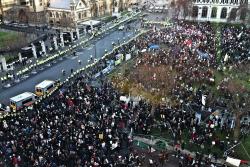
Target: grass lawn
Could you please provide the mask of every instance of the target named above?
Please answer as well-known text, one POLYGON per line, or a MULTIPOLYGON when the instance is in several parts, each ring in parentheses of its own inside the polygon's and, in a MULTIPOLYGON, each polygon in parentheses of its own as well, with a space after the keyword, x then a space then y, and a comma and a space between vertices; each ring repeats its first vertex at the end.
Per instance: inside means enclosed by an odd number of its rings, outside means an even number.
POLYGON ((10 45, 11 42, 16 41, 18 34, 14 32, 1 32, 0 30, 0 50, 5 47, 9 47, 7 46, 10 45))
POLYGON ((234 152, 235 156, 236 156, 241 159, 244 160, 250 161, 250 136, 249 136, 245 138, 245 141, 243 138, 242 143, 243 144, 238 145, 235 150, 235 154, 234 152))

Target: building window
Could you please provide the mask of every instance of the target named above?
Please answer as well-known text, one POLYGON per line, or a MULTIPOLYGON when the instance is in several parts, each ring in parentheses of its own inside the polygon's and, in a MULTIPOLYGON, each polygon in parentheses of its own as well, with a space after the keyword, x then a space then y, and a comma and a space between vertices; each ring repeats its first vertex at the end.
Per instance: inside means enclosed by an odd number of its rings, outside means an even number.
POLYGON ((78 13, 78 18, 81 19, 81 13, 78 13))
POLYGON ((247 12, 247 8, 243 8, 242 10, 241 8, 240 16, 240 20, 245 20, 246 18, 247 12))
POLYGON ((230 13, 229 18, 231 20, 235 20, 237 15, 237 9, 235 8, 233 8, 230 13))
POLYGON ((227 8, 223 7, 225 8, 222 8, 221 15, 221 19, 225 19, 227 16, 227 8))
POLYGON ((33 1, 31 0, 29 2, 30 6, 33 6, 33 1))
POLYGON ((60 13, 56 12, 56 18, 59 18, 59 14, 60 13))
POLYGON ((198 6, 194 6, 192 12, 192 17, 198 17, 198 6))
POLYGON ((52 17, 53 17, 53 16, 52 12, 49 12, 49 16, 52 17))
POLYGON ((206 7, 206 6, 202 8, 202 17, 205 18, 207 17, 208 7, 206 7))
POLYGON ((216 18, 217 16, 217 7, 213 7, 212 10, 211 14, 211 18, 216 18))
POLYGON ((43 4, 43 0, 40 0, 40 6, 44 5, 43 4))

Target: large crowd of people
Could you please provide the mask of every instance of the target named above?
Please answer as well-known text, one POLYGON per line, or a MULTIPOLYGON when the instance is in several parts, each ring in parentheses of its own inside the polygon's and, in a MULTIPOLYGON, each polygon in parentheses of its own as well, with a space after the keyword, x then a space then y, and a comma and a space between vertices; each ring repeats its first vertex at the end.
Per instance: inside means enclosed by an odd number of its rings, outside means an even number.
MULTIPOLYGON (((206 118, 207 114, 213 113, 217 108, 218 104, 225 103, 224 99, 228 98, 221 95, 219 99, 210 92, 209 85, 214 84, 216 71, 220 65, 216 60, 216 33, 209 23, 200 24, 180 23, 173 26, 159 30, 152 30, 118 49, 105 59, 100 60, 98 64, 90 70, 79 74, 69 81, 51 96, 39 103, 33 105, 33 109, 26 109, 15 117, 7 117, 0 122, 0 165, 20 167, 18 166, 65 167, 71 166, 86 167, 142 166, 143 157, 133 150, 133 133, 150 134, 153 125, 160 123, 163 130, 171 129, 175 145, 181 150, 186 148, 189 143, 195 143, 202 148, 218 148, 224 151, 228 146, 217 136, 216 129, 225 132, 229 136, 234 126, 232 114, 227 115, 223 113, 230 112, 227 105, 223 105, 222 113, 218 114, 212 114, 206 118), (142 100, 137 103, 131 101, 127 103, 120 101, 121 93, 101 74, 98 86, 91 85, 94 75, 106 67, 109 59, 114 59, 118 53, 138 55, 135 59, 135 64, 131 72, 139 66, 146 66, 152 68, 162 65, 166 66, 169 70, 174 72, 171 88, 168 92, 171 96, 171 104, 156 106, 152 106, 149 102, 142 100), (153 50, 148 49, 153 44, 168 46, 167 49, 153 50), (184 133, 188 134, 188 143, 182 138, 184 133), (139 52, 146 48, 147 52, 139 52), (204 112, 201 116, 199 111, 204 112), (207 98, 203 100, 205 94, 207 98)), ((236 29, 232 27, 225 27, 222 32, 222 54, 231 56, 239 52, 242 58, 231 61, 242 61, 249 56, 249 29, 236 29)), ((207 158, 204 163, 204 157, 198 154, 195 158, 188 155, 181 156, 179 150, 176 155, 181 159, 178 166, 211 166, 211 159, 207 158)), ((162 73, 157 73, 146 82, 152 87, 156 86, 150 82, 156 82, 162 73)), ((134 74, 134 80, 139 79, 138 74, 134 74)), ((149 166, 157 166, 149 161, 149 166)), ((157 87, 160 91, 165 87, 157 87)), ((207 150, 208 155, 212 150, 207 150)), ((218 154, 213 156, 217 158, 218 154)))

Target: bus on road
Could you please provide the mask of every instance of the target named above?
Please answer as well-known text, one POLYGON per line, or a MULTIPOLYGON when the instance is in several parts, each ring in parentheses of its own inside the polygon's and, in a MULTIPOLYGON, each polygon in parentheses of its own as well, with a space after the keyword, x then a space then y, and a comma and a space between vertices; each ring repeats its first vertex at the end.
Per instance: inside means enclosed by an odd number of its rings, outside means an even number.
POLYGON ((25 92, 23 93, 18 95, 14 97, 10 98, 10 108, 15 111, 19 110, 27 106, 29 106, 33 104, 36 100, 36 95, 33 93, 29 92, 25 92))
POLYGON ((56 86, 55 81, 48 80, 44 80, 44 81, 35 86, 35 94, 39 97, 43 96, 51 92, 55 87, 56 86))

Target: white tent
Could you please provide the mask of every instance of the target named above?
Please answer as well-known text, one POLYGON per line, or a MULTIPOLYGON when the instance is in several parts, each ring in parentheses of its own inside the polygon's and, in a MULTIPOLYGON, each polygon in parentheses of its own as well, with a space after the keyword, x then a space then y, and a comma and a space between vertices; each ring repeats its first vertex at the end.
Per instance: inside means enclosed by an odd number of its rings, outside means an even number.
POLYGON ((231 165, 238 167, 240 166, 241 160, 228 157, 227 156, 226 162, 231 165))
POLYGON ((80 25, 91 26, 95 26, 101 23, 100 21, 94 20, 90 20, 80 23, 80 25))

